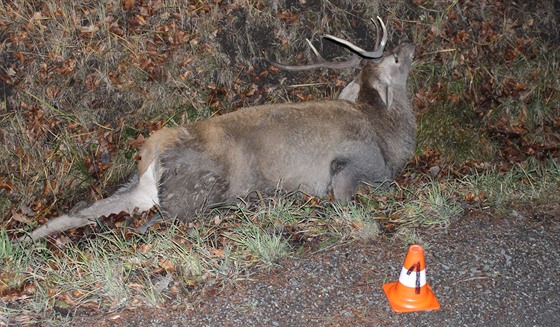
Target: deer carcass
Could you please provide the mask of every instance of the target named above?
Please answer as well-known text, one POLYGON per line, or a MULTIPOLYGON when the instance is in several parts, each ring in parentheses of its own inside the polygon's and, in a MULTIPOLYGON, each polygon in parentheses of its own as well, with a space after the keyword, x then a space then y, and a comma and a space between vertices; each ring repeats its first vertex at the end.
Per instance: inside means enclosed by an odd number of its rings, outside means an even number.
POLYGON ((94 224, 99 217, 121 212, 146 211, 155 205, 168 217, 189 221, 213 206, 232 202, 254 191, 268 192, 281 185, 284 190, 299 190, 318 197, 333 195, 336 200, 348 201, 361 183, 374 184, 392 180, 403 168, 412 155, 415 145, 416 129, 415 116, 405 88, 414 53, 414 45, 405 43, 384 54, 387 32, 380 18, 383 36, 373 52, 365 51, 347 41, 327 35, 326 37, 346 47, 354 53, 354 58, 345 62, 327 62, 319 56, 318 63, 305 66, 289 66, 276 64, 280 69, 301 70, 321 67, 332 68, 360 67, 359 75, 342 91, 339 99, 309 102, 266 105, 245 108, 230 113, 178 127, 161 129, 147 140, 140 150, 137 177, 117 193, 76 213, 60 216, 34 230, 26 239, 36 240, 68 229, 94 224))

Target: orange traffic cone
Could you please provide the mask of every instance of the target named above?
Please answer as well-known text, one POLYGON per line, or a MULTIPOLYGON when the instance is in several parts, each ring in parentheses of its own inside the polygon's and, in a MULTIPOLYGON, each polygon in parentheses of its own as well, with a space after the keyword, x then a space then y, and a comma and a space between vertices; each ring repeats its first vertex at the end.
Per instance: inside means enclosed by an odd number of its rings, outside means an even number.
POLYGON ((411 245, 404 261, 404 265, 400 274, 399 281, 392 283, 384 284, 383 289, 391 306, 395 312, 409 312, 431 310, 440 310, 440 305, 426 281, 424 250, 421 245, 411 245))

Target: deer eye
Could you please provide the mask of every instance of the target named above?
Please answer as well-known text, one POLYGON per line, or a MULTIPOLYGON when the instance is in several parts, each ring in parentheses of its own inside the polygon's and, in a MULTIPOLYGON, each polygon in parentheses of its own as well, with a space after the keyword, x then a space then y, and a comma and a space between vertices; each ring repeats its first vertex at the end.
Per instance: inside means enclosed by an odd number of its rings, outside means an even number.
POLYGON ((397 55, 394 55, 395 63, 398 63, 399 61, 399 59, 397 55))

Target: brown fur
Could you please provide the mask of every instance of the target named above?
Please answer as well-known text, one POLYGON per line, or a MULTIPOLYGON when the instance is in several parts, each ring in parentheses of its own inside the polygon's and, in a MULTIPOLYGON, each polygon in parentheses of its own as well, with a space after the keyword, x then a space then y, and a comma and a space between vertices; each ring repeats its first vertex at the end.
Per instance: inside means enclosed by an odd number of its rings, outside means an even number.
POLYGON ((155 204, 169 217, 189 220, 217 205, 231 202, 255 190, 267 192, 280 186, 286 190, 299 190, 322 197, 332 193, 335 199, 347 201, 361 183, 381 183, 393 179, 404 167, 414 151, 416 132, 415 117, 406 90, 406 83, 414 51, 414 45, 403 44, 379 59, 363 60, 360 75, 342 92, 341 99, 291 104, 266 105, 246 108, 220 116, 174 128, 165 128, 153 135, 143 146, 139 153, 138 179, 132 181, 122 190, 73 215, 61 216, 38 228, 29 237, 34 240, 71 228, 93 223, 100 216, 134 209, 147 210, 155 204))
POLYGON ((138 155, 138 172, 140 176, 145 173, 148 167, 153 161, 157 159, 160 153, 173 146, 179 139, 181 132, 186 132, 181 128, 171 128, 165 127, 153 135, 144 143, 138 155))

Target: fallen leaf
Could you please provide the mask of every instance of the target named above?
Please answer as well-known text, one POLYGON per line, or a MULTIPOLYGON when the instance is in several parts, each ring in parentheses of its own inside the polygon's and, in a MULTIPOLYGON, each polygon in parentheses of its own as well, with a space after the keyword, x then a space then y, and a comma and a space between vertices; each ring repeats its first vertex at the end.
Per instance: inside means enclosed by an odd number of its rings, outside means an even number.
POLYGON ((92 24, 88 26, 78 26, 77 28, 81 35, 85 37, 91 38, 98 30, 99 32, 99 27, 93 24, 92 24))
POLYGON ((211 253, 218 257, 224 257, 224 251, 223 249, 211 248, 211 253))
POLYGON ((123 0, 122 3, 123 10, 125 11, 125 12, 130 10, 134 7, 135 1, 136 0, 123 0))
POLYGON ((171 261, 166 259, 162 259, 159 263, 158 265, 162 268, 166 270, 167 271, 172 271, 175 269, 175 265, 171 261))
POLYGON ((142 289, 146 288, 141 284, 135 283, 131 283, 127 285, 129 285, 129 287, 137 289, 142 289))

